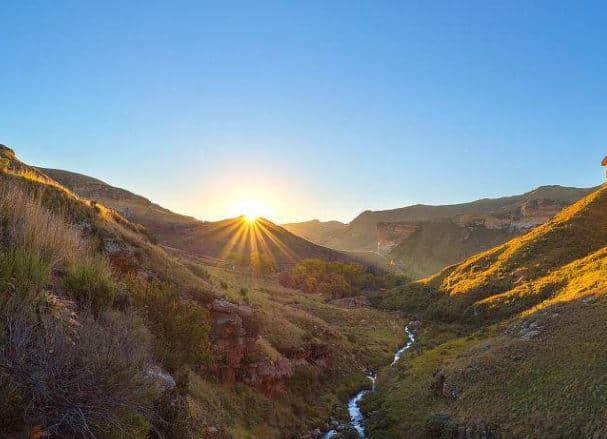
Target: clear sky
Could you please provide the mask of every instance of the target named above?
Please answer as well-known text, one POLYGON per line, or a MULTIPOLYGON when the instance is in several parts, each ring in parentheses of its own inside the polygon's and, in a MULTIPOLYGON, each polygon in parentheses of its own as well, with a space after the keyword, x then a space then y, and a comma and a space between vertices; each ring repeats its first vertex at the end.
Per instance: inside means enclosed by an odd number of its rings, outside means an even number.
POLYGON ((19 1, 3 0, 0 6, 0 142, 10 145, 29 163, 82 172, 143 195, 173 210, 212 220, 234 215, 243 201, 255 199, 267 206, 271 220, 282 222, 315 218, 349 220, 362 211, 399 207, 414 203, 443 204, 524 192, 544 183, 591 187, 603 180, 599 162, 607 149, 607 9, 604 2, 510 1, 261 1, 19 1))

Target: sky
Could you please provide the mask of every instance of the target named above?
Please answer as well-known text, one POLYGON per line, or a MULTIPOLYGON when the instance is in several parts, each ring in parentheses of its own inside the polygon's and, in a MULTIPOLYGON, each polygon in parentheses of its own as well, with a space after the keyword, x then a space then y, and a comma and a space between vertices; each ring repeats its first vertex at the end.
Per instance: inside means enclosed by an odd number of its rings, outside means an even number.
POLYGON ((287 222, 313 219, 350 221, 362 211, 401 207, 414 203, 443 204, 522 193, 544 184, 590 187, 602 183, 603 172, 598 163, 607 152, 607 6, 603 2, 513 1, 233 1, 2 1, 0 8, 0 103, 0 142, 14 148, 21 159, 32 164, 80 172, 141 194, 165 207, 209 221, 240 214, 239 209, 252 203, 272 221, 287 222))

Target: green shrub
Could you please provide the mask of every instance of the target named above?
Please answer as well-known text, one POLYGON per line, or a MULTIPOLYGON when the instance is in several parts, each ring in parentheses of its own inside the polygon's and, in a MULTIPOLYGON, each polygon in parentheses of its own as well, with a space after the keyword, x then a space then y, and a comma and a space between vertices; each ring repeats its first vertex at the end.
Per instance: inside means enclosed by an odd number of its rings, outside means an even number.
POLYGON ((163 283, 149 283, 139 278, 131 277, 126 281, 135 305, 145 317, 149 328, 155 337, 154 342, 155 355, 168 370, 175 370, 183 366, 190 366, 210 363, 211 358, 210 353, 210 344, 208 336, 210 331, 210 317, 208 311, 197 302, 179 297, 174 287, 163 283))
POLYGON ((406 283, 407 279, 402 276, 398 276, 380 271, 371 267, 365 267, 359 264, 349 264, 337 262, 328 262, 318 259, 307 259, 300 262, 288 271, 279 274, 279 282, 282 286, 300 289, 307 293, 318 293, 331 298, 340 298, 362 293, 365 290, 375 290, 383 288, 389 288, 406 283))
POLYGON ((98 310, 111 307, 114 304, 118 291, 117 285, 113 278, 108 262, 104 259, 96 257, 91 257, 83 261, 75 262, 69 265, 67 271, 63 284, 67 294, 71 297, 89 306, 94 310, 98 310))
POLYGON ((442 413, 435 413, 430 415, 426 421, 426 429, 427 437, 433 439, 451 439, 456 437, 458 430, 458 426, 456 422, 451 419, 449 415, 442 413))
POLYGON ((51 267, 49 263, 43 260, 39 252, 16 247, 12 247, 0 254, 0 286, 5 290, 8 288, 23 295, 30 291, 42 288, 49 281, 51 274, 51 267))

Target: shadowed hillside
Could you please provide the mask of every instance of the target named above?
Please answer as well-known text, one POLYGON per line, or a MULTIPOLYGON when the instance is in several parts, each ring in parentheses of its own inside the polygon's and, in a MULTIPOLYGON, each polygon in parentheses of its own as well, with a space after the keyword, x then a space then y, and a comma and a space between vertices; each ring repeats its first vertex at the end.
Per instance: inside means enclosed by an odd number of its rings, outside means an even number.
POLYGON ((543 186, 522 195, 492 199, 484 199, 468 203, 438 206, 415 205, 397 209, 380 211, 365 211, 344 227, 326 228, 323 223, 309 222, 289 225, 290 230, 328 247, 349 251, 369 251, 378 252, 410 278, 423 278, 447 266, 460 262, 468 257, 506 241, 546 222, 563 208, 589 193, 594 189, 582 189, 557 186, 543 186))
POLYGON ((253 254, 260 254, 268 259, 278 267, 285 264, 292 264, 299 260, 307 258, 317 258, 330 260, 347 261, 349 258, 340 252, 320 246, 293 234, 286 229, 262 218, 251 224, 243 217, 213 222, 204 222, 174 213, 157 205, 142 197, 125 190, 111 186, 99 180, 83 175, 61 170, 45 169, 43 171, 81 196, 97 200, 119 211, 125 216, 135 222, 143 225, 151 231, 161 244, 199 256, 236 261, 248 258, 253 254))
POLYGON ((317 220, 313 220, 305 222, 282 224, 282 226, 286 229, 295 234, 318 244, 323 245, 336 233, 345 229, 347 225, 338 221, 328 221, 324 222, 317 220))

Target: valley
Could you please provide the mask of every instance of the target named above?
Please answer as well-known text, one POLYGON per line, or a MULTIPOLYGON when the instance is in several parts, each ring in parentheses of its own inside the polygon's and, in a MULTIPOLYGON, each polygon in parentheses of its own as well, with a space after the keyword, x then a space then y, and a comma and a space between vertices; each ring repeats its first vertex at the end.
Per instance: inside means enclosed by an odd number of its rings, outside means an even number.
MULTIPOLYGON (((515 233, 511 219, 484 216, 482 228, 496 234, 477 236, 470 226, 473 216, 459 216, 470 207, 455 206, 456 220, 436 216, 431 221, 378 223, 385 254, 406 250, 416 235, 421 247, 456 247, 463 262, 443 268, 447 261, 436 257, 437 274, 418 280, 407 279, 398 268, 355 252, 333 250, 297 236, 263 218, 249 221, 243 217, 211 223, 176 214, 139 196, 91 178, 62 171, 37 169, 21 162, 10 148, 2 146, 2 199, 19 208, 17 217, 3 213, 8 228, 3 237, 2 279, 21 292, 4 304, 4 310, 37 309, 36 314, 11 311, 10 325, 34 325, 38 318, 55 324, 58 331, 73 331, 89 320, 106 332, 114 330, 110 318, 140 329, 125 332, 131 339, 141 330, 147 341, 141 345, 141 370, 155 370, 153 374, 130 373, 140 387, 152 389, 128 410, 140 419, 136 425, 116 414, 110 425, 134 431, 163 430, 168 437, 296 438, 343 438, 542 437, 547 431, 555 437, 599 435, 606 431, 600 415, 604 402, 602 352, 607 352, 603 330, 607 234, 607 189, 603 185, 567 207, 569 200, 588 190, 547 187, 507 200, 516 212, 525 212, 515 233), (465 254, 489 241, 494 246, 465 260, 465 254), (73 249, 61 258, 51 256, 56 246, 73 249), (40 217, 61 233, 42 231, 40 217), (461 227, 453 221, 465 224, 467 238, 457 237, 461 227), (24 257, 28 270, 18 267, 24 257), (566 207, 551 217, 560 204, 566 207), (559 419, 548 424, 541 419, 559 419)), ((8 416, 1 429, 16 432, 49 425, 61 415, 41 411, 28 426, 8 416)), ((35 395, 34 389, 0 401, 5 410, 19 412, 20 403, 35 395)), ((14 362, 0 376, 16 388, 27 388, 13 376, 14 362)), ((60 435, 83 426, 60 422, 47 431, 60 435)), ((93 411, 88 415, 102 437, 108 424, 93 411)), ((33 353, 10 338, 2 339, 27 359, 33 353)), ((503 211, 504 200, 478 202, 503 211)), ((37 373, 49 374, 50 363, 42 363, 37 373)), ((102 361, 92 358, 94 367, 106 367, 102 361)), ((90 343, 82 332, 77 343, 90 343)))
POLYGON ((363 212, 348 224, 312 221, 296 224, 285 224, 284 228, 322 245, 349 252, 376 252, 388 263, 414 279, 424 278, 450 265, 460 262, 477 253, 487 250, 522 234, 547 221, 564 208, 593 191, 592 187, 587 189, 556 186, 543 186, 521 195, 492 199, 484 199, 462 204, 438 206, 416 205, 390 210, 363 212))
POLYGON ((381 1, 98 1, 2 0, 0 147, 0 439, 607 439, 607 158, 606 143, 607 3, 593 1, 381 1))

